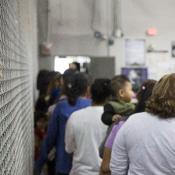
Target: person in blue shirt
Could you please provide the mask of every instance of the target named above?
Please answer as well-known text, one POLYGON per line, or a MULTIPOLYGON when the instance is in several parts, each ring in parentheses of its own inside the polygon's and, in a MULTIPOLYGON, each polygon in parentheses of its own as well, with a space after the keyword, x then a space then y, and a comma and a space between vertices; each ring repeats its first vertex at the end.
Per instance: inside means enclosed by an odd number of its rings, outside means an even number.
POLYGON ((35 166, 35 174, 40 175, 43 166, 47 160, 49 151, 55 146, 56 148, 56 175, 68 175, 71 169, 72 165, 72 155, 65 152, 65 146, 64 140, 65 136, 65 129, 66 123, 68 119, 73 112, 83 108, 91 105, 91 100, 84 97, 87 89, 88 83, 87 76, 86 76, 82 73, 75 73, 70 75, 70 77, 65 79, 64 84, 64 93, 66 97, 60 100, 57 104, 49 123, 47 134, 43 142, 39 159, 36 161, 35 166))

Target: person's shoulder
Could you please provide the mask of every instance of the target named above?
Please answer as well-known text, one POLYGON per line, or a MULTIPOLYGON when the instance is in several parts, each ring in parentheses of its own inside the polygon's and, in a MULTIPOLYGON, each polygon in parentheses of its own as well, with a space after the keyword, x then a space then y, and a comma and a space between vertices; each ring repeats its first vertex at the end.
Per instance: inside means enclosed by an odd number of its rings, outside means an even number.
POLYGON ((89 104, 89 106, 92 102, 92 100, 88 98, 79 98, 76 100, 80 102, 79 103, 89 104))
POLYGON ((111 101, 113 100, 109 101, 104 105, 105 110, 106 109, 113 109, 113 107, 116 103, 117 105, 117 101, 111 101))
POLYGON ((55 105, 55 110, 57 110, 63 105, 63 101, 58 101, 55 105))
POLYGON ((110 100, 105 104, 111 105, 119 103, 119 101, 115 99, 111 100, 110 100))
POLYGON ((123 106, 127 107, 132 105, 133 107, 134 105, 135 104, 125 102, 120 100, 114 99, 115 100, 111 100, 106 103, 106 106, 112 106, 110 107, 115 108, 118 107, 116 108, 123 106))
POLYGON ((85 116, 87 113, 87 108, 88 108, 90 107, 86 107, 84 108, 83 108, 73 112, 70 116, 68 122, 72 124, 72 126, 77 127, 80 125, 81 125, 82 121, 84 120, 85 116))
POLYGON ((138 127, 139 126, 144 125, 144 122, 147 116, 148 114, 149 116, 149 114, 145 112, 140 112, 142 113, 137 113, 133 114, 130 116, 129 117, 126 121, 123 122, 123 121, 119 123, 116 127, 116 128, 119 127, 121 127, 120 132, 124 133, 125 134, 132 133, 130 132, 134 130, 133 129, 138 127), (120 126, 119 125, 120 123, 120 126))
POLYGON ((61 105, 65 103, 67 103, 67 98, 65 96, 64 98, 60 98, 57 103, 57 105, 61 105))
POLYGON ((132 125, 134 123, 139 123, 139 122, 143 123, 145 119, 146 121, 150 116, 150 114, 146 112, 142 112, 133 114, 131 116, 130 115, 126 122, 126 124, 130 125, 131 124, 132 125))
POLYGON ((62 99, 61 99, 55 104, 55 108, 54 111, 60 111, 60 109, 63 109, 67 107, 68 106, 68 102, 66 98, 62 99))
POLYGON ((88 112, 89 108, 90 107, 86 107, 84 108, 83 108, 73 112, 71 115, 71 119, 72 118, 76 119, 81 118, 88 112))

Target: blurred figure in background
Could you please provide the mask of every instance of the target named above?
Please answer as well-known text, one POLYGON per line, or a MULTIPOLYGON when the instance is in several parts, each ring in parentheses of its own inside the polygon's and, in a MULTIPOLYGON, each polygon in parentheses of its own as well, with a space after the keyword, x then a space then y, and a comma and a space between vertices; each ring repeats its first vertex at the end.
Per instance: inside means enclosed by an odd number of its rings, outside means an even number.
POLYGON ((47 119, 47 115, 41 112, 37 112, 36 114, 35 112, 35 119, 34 123, 35 123, 34 129, 35 135, 35 159, 36 161, 39 157, 40 150, 41 144, 46 134, 47 122, 48 122, 47 119))
POLYGON ((38 75, 37 80, 37 88, 39 91, 39 96, 36 102, 35 107, 35 111, 38 111, 46 113, 48 112, 48 108, 58 100, 60 95, 61 78, 61 74, 58 72, 51 71, 41 70, 38 75))
POLYGON ((135 113, 142 112, 144 112, 146 107, 146 103, 147 101, 150 97, 152 93, 153 88, 156 83, 156 80, 146 80, 141 86, 138 92, 136 97, 137 97, 138 102, 136 106, 135 113))
POLYGON ((74 71, 80 72, 80 63, 76 62, 73 62, 69 64, 69 69, 76 70, 74 71))
POLYGON ((67 153, 66 154, 64 141, 65 133, 65 126, 67 121, 71 114, 75 111, 91 105, 91 100, 88 99, 84 97, 85 94, 87 90, 88 81, 84 74, 80 73, 76 73, 71 75, 70 76, 70 77, 64 80, 64 85, 63 89, 65 96, 65 98, 61 99, 57 104, 49 123, 47 134, 45 139, 42 145, 40 159, 36 162, 35 167, 35 173, 40 174, 41 171, 44 164, 47 161, 49 152, 55 145, 56 149, 56 174, 59 175, 68 175, 72 166, 72 155, 67 153))
POLYGON ((62 76, 59 72, 51 71, 50 73, 51 79, 49 83, 48 92, 50 94, 49 105, 50 106, 58 102, 59 99, 61 94, 61 76, 62 76))
POLYGON ((37 88, 39 92, 39 96, 36 102, 35 107, 35 111, 44 112, 42 113, 47 113, 47 112, 49 105, 49 97, 48 88, 50 81, 49 71, 45 70, 41 70, 38 75, 37 80, 37 88))
MULTIPOLYGON (((62 75, 58 72, 53 71, 41 70, 38 75, 37 80, 37 88, 39 91, 39 96, 36 103, 35 108, 34 116, 35 120, 35 161, 39 156, 39 155, 41 144, 46 133, 48 124, 48 121, 50 117, 49 109, 53 104, 57 103, 60 96, 61 76, 62 75)), ((48 175, 52 175, 53 173, 54 161, 49 161, 47 162, 48 168, 48 175)))

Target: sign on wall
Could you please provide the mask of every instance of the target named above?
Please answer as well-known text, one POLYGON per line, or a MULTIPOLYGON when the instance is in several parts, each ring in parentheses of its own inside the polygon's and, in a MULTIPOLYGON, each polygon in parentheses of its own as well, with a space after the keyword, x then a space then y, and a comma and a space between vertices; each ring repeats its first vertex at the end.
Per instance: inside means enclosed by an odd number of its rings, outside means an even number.
POLYGON ((125 50, 125 61, 126 65, 132 66, 133 65, 145 65, 145 39, 125 39, 124 52, 125 50))
POLYGON ((148 76, 148 72, 147 68, 135 68, 129 67, 131 68, 126 67, 125 68, 121 68, 123 69, 121 70, 123 75, 126 75, 130 80, 133 86, 133 90, 136 91, 138 90, 142 83, 146 80, 147 80, 148 76))

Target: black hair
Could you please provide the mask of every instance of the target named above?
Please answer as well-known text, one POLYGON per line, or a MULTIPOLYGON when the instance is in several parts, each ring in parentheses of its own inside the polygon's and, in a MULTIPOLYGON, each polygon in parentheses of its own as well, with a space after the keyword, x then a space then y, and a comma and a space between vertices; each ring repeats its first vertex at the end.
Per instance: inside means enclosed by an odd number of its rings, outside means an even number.
POLYGON ((60 79, 61 77, 61 73, 57 71, 49 71, 49 76, 51 81, 54 81, 56 79, 60 79))
POLYGON ((71 69, 66 69, 63 74, 62 77, 63 83, 61 87, 61 91, 62 95, 65 94, 66 94, 65 89, 65 84, 64 86, 65 82, 69 82, 72 77, 76 72, 75 70, 71 69))
POLYGON ((66 69, 63 74, 62 77, 63 77, 63 81, 65 81, 71 77, 72 75, 76 73, 76 70, 70 69, 66 69))
POLYGON ((102 79, 96 79, 92 85, 91 88, 91 93, 92 101, 97 104, 101 104, 106 102, 105 101, 111 96, 111 87, 110 82, 112 82, 108 79, 104 79, 100 78, 102 79))
POLYGON ((39 96, 46 96, 47 94, 49 84, 53 82, 56 79, 60 79, 61 75, 59 72, 44 70, 40 70, 37 77, 37 88, 39 91, 39 96))
POLYGON ((113 77, 111 81, 111 85, 112 93, 113 98, 117 98, 116 97, 118 98, 118 94, 119 90, 123 88, 124 87, 126 82, 130 82, 129 78, 127 76, 123 75, 117 75, 113 77))
POLYGON ((48 85, 48 90, 50 97, 49 102, 49 106, 53 105, 54 104, 58 101, 59 97, 60 94, 56 94, 58 95, 53 94, 53 90, 57 89, 59 88, 57 83, 60 83, 61 79, 61 75, 62 76, 60 72, 52 71, 49 72, 50 79, 49 86, 48 85))
POLYGON ((155 80, 146 80, 141 86, 137 94, 138 104, 137 102, 136 108, 136 112, 144 112, 146 107, 146 103, 150 97, 151 97, 153 88, 157 81, 155 80))
POLYGON ((37 89, 39 90, 39 94, 42 95, 46 95, 47 91, 47 89, 49 82, 49 71, 47 70, 40 70, 37 77, 37 89))
POLYGON ((48 116, 47 115, 47 114, 41 111, 34 111, 34 126, 36 129, 36 125, 38 121, 43 120, 47 121, 48 116))
POLYGON ((75 105, 78 97, 85 95, 86 91, 87 91, 88 81, 88 77, 83 73, 73 73, 75 74, 71 74, 70 73, 69 78, 64 79, 64 92, 67 97, 68 101, 70 105, 75 105))
POLYGON ((72 62, 72 65, 73 63, 76 67, 76 70, 80 72, 80 63, 79 63, 75 61, 76 62, 72 62))

